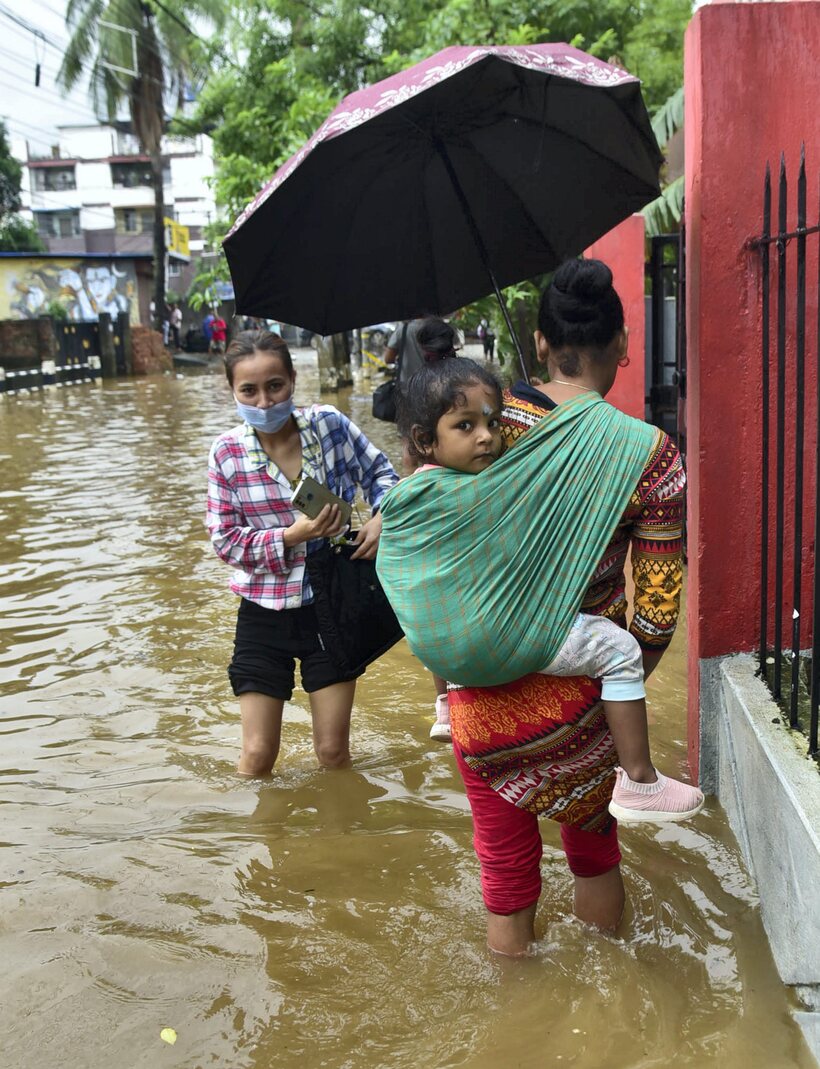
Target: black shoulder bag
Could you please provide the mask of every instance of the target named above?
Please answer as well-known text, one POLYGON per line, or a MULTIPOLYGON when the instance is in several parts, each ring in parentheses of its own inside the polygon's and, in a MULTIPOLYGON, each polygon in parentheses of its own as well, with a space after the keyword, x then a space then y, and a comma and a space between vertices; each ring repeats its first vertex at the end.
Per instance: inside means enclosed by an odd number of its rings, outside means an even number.
POLYGON ((403 632, 378 579, 374 560, 351 558, 357 547, 350 542, 340 543, 326 541, 320 548, 306 556, 306 569, 314 595, 314 603, 321 642, 326 653, 345 677, 354 678, 403 637, 403 632))
POLYGON ((406 321, 402 331, 394 376, 377 387, 373 394, 372 405, 372 414, 374 418, 384 421, 396 423, 397 415, 397 399, 396 395, 398 391, 401 372, 401 363, 404 351, 408 326, 406 321))
POLYGON ((351 559, 357 547, 351 543, 328 543, 306 557, 306 567, 314 595, 314 603, 321 641, 327 654, 345 677, 354 678, 403 637, 403 632, 376 575, 375 560, 351 559))

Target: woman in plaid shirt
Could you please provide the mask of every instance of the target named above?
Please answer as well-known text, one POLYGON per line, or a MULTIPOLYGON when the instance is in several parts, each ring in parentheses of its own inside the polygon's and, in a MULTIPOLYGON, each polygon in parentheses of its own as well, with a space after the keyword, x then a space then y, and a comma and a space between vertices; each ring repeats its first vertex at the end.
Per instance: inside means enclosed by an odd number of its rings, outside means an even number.
POLYGON ((360 486, 374 513, 358 532, 356 557, 374 559, 381 530, 379 503, 399 478, 387 459, 346 416, 328 404, 296 408, 292 402, 296 376, 286 342, 270 332, 240 332, 225 355, 226 372, 242 423, 215 439, 209 457, 207 525, 216 553, 236 570, 229 587, 240 596, 234 652, 228 671, 234 693, 239 697, 242 726, 242 750, 238 766, 241 775, 269 775, 278 755, 284 702, 293 694, 295 660, 299 659, 302 683, 310 698, 315 753, 322 766, 340 767, 349 763, 349 728, 356 679, 343 679, 321 644, 305 557, 344 528, 337 506, 326 506, 315 520, 299 514, 291 506, 291 493, 303 476, 310 476, 350 503, 360 486))

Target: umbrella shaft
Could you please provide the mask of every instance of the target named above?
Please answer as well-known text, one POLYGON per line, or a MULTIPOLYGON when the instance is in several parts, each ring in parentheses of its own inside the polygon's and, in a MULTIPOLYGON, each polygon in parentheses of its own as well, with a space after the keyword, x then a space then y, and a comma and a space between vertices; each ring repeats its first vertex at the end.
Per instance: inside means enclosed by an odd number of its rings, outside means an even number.
POLYGON ((491 265, 485 244, 475 221, 465 194, 444 143, 436 137, 434 144, 441 158, 462 208, 465 217, 476 244, 482 264, 485 268, 501 309, 507 327, 518 355, 524 380, 528 382, 529 378, 525 359, 519 338, 513 326, 507 306, 491 265))

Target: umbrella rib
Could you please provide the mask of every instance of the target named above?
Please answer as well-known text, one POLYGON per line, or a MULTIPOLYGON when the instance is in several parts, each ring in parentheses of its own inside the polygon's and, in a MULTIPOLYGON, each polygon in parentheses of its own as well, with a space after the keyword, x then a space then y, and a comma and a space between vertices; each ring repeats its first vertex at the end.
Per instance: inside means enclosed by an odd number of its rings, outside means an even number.
POLYGON ((539 225, 533 218, 521 199, 507 180, 489 161, 485 159, 473 145, 469 145, 471 150, 511 195, 516 201, 519 208, 530 225, 539 236, 550 253, 555 259, 556 253, 554 248, 539 225))
MULTIPOLYGON (((438 270, 433 245, 433 231, 429 200, 426 189, 424 188, 423 199, 426 222, 425 231, 427 239, 428 257, 432 272, 432 291, 435 296, 436 311, 440 314, 446 314, 444 309, 439 310, 438 270)), ((426 166, 429 166, 430 162, 438 158, 436 154, 431 154, 426 166)), ((416 312, 430 312, 434 309, 417 309, 416 312)))
MULTIPOLYGON (((334 272, 332 284, 328 289, 328 295, 325 302, 325 314, 323 318, 323 326, 327 326, 327 314, 328 310, 332 305, 335 298, 342 269, 345 265, 344 257, 337 257, 338 261, 337 266, 334 272)), ((347 231, 343 247, 347 249, 354 227, 355 212, 350 212, 348 216, 347 231)), ((367 186, 368 192, 372 186, 378 179, 378 173, 367 186)), ((367 191, 361 190, 362 196, 367 191)), ((367 325, 365 324, 358 324, 361 326, 367 325)))
MULTIPOLYGON (((573 140, 598 157, 614 167, 628 175, 631 179, 643 180, 641 175, 637 174, 624 163, 618 161, 607 155, 586 139, 570 133, 553 125, 545 124, 545 128, 568 139, 573 140)), ((536 121, 524 116, 519 118, 519 122, 530 126, 534 125, 536 121)), ((539 121, 538 126, 543 125, 539 121)))

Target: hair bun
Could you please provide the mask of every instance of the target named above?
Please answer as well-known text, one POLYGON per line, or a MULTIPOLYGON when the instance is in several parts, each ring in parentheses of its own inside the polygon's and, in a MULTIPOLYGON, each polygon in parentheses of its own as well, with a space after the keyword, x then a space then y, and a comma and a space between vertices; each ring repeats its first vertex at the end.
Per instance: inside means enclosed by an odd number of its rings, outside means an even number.
POLYGON ((611 290, 613 280, 611 270, 601 261, 576 259, 565 262, 558 270, 553 279, 553 285, 559 296, 559 310, 566 322, 575 323, 590 322, 596 318, 598 302, 611 290))
POLYGON ((624 324, 623 305, 614 287, 611 269, 599 260, 575 260, 566 261, 555 272, 550 284, 544 291, 539 309, 539 328, 553 349, 605 349, 624 324))
POLYGON ((554 277, 553 284, 558 291, 568 296, 572 296, 578 299, 597 300, 611 288, 613 280, 612 273, 608 266, 601 261, 592 259, 574 259, 566 262, 559 268, 554 277))

